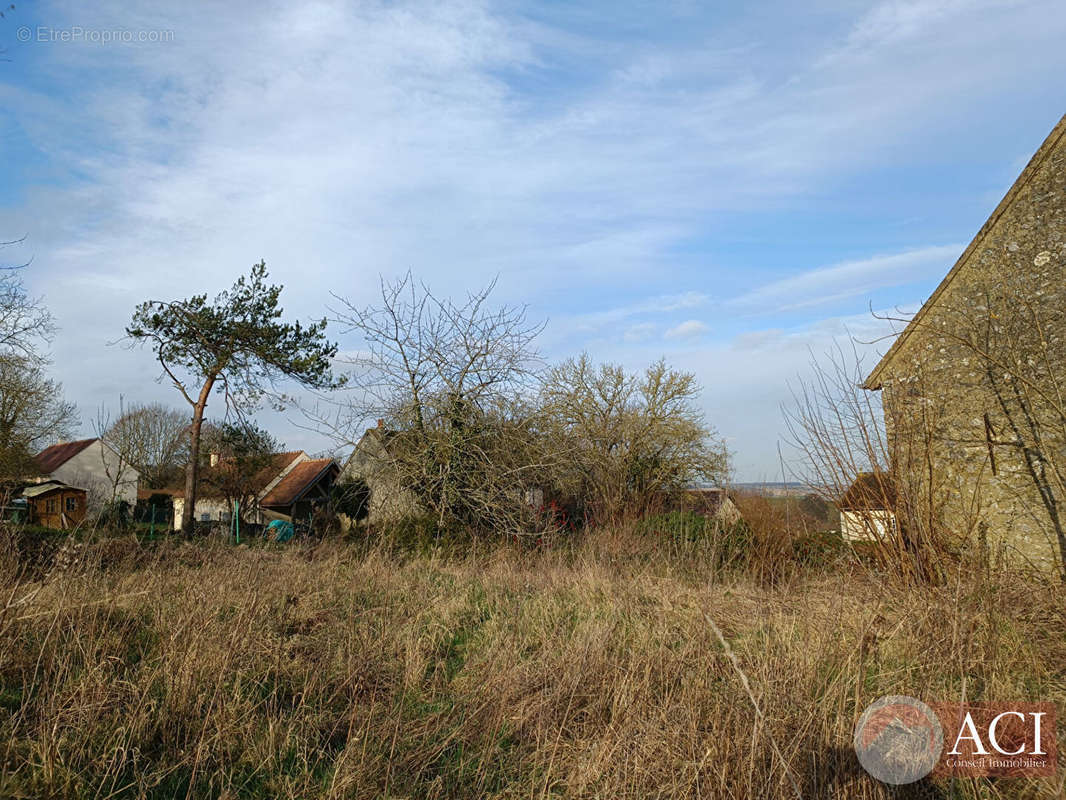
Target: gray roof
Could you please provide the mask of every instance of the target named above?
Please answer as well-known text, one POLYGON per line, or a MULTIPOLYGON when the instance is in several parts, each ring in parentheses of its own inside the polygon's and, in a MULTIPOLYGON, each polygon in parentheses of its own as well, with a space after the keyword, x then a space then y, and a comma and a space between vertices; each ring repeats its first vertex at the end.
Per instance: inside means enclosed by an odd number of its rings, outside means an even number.
POLYGON ((39 496, 58 489, 71 489, 77 491, 85 491, 56 480, 51 480, 42 483, 29 486, 22 490, 23 497, 31 498, 39 496))

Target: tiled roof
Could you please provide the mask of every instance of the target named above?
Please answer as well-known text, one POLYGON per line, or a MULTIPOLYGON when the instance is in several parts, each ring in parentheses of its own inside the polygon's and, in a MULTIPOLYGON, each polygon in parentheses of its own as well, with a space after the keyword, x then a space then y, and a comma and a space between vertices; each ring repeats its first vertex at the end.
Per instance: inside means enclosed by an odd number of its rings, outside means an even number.
MULTIPOLYGON (((264 489, 293 462, 304 455, 303 451, 290 451, 271 455, 269 460, 255 475, 248 485, 248 489, 253 493, 258 493, 264 489)), ((219 497, 219 493, 212 483, 212 473, 217 473, 221 470, 232 469, 234 465, 232 459, 223 458, 213 467, 205 464, 200 471, 200 486, 196 496, 202 499, 219 497)), ((163 491, 176 497, 184 497, 184 476, 182 476, 180 485, 173 486, 163 491)))
POLYGON ((861 473, 841 497, 837 504, 839 509, 843 511, 865 511, 885 509, 892 509, 896 503, 896 492, 891 477, 882 472, 868 472, 861 473))
POLYGON ((60 443, 47 448, 37 455, 34 460, 43 474, 49 474, 53 472, 73 457, 95 442, 96 437, 84 440, 60 443))
POLYGON ((264 506, 281 507, 290 505, 297 500, 321 478, 335 463, 331 458, 304 461, 295 466, 262 500, 260 504, 264 506))
MULTIPOLYGON (((303 451, 292 451, 274 454, 268 464, 259 471, 254 478, 252 484, 256 492, 262 491, 282 472, 294 461, 304 455, 303 451)), ((219 465, 226 464, 225 459, 219 465)))

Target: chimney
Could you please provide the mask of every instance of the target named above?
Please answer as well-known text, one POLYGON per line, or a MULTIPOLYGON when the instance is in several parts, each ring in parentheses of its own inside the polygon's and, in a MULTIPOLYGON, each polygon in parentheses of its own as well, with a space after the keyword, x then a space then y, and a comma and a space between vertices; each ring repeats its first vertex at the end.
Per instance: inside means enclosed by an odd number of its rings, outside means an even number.
POLYGON ((377 426, 380 430, 384 428, 384 420, 383 418, 379 418, 378 420, 377 418, 377 426))
POLYGON ((217 452, 210 452, 210 467, 214 468, 218 465, 220 454, 217 452))

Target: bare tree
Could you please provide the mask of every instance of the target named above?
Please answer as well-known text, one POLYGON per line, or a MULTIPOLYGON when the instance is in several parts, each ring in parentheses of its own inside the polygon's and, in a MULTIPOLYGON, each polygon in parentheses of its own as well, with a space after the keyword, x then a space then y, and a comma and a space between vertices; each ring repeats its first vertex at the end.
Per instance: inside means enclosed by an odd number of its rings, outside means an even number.
MULTIPOLYGON (((361 308, 341 297, 337 321, 347 333, 359 334, 363 344, 358 354, 348 358, 350 394, 326 425, 339 441, 358 445, 366 419, 381 418, 389 434, 385 445, 374 448, 372 457, 434 517, 441 528, 454 521, 481 530, 520 526, 514 514, 521 514, 525 488, 538 480, 547 456, 537 445, 538 418, 528 400, 534 396, 539 359, 534 343, 544 324, 528 322, 525 307, 489 305, 494 282, 460 302, 439 298, 409 274, 395 283, 381 282, 381 305, 361 308)), ((316 414, 319 423, 327 421, 326 415, 316 414)))
MULTIPOLYGON (((0 474, 7 480, 21 478, 33 470, 31 457, 38 449, 70 434, 77 425, 76 407, 62 399, 62 386, 47 377, 45 370, 49 362, 42 348, 49 343, 54 332, 53 317, 39 300, 28 295, 22 283, 21 266, 0 269, 0 474)), ((0 242, 0 247, 18 242, 0 242)))
POLYGON ((142 483, 148 489, 162 489, 179 480, 188 458, 188 420, 185 414, 162 403, 129 405, 118 419, 106 429, 101 437, 115 449, 124 454, 125 458, 140 474, 142 483))
MULTIPOLYGON (((820 360, 812 357, 811 378, 801 380, 793 392, 792 405, 783 409, 790 445, 797 457, 791 469, 817 495, 838 506, 849 493, 860 493, 857 504, 872 511, 889 510, 891 525, 882 525, 873 517, 866 526, 868 535, 879 545, 871 552, 883 567, 911 580, 932 581, 943 576, 947 537, 940 511, 951 488, 933 468, 939 424, 946 412, 942 399, 933 397, 915 407, 905 435, 897 432, 903 422, 891 414, 885 418, 879 394, 862 389, 866 369, 855 345, 849 352, 838 346, 820 360)), ((972 527, 959 536, 966 538, 972 527)))
POLYGON ((27 295, 19 267, 0 269, 0 355, 17 357, 24 362, 46 363, 47 359, 40 349, 50 342, 55 330, 53 318, 40 299, 27 295))
POLYGON ((232 510, 236 504, 241 513, 251 510, 266 481, 262 472, 271 465, 275 455, 285 447, 266 430, 249 421, 238 421, 206 426, 204 440, 210 459, 203 472, 205 485, 214 495, 223 499, 228 509, 232 510))
POLYGON ((602 521, 643 514, 652 506, 698 482, 722 482, 728 473, 728 451, 694 404, 701 390, 693 374, 672 370, 660 359, 640 374, 629 373, 618 364, 594 365, 586 355, 565 361, 547 372, 540 398, 553 440, 569 443, 565 468, 556 475, 564 491, 583 496, 595 519, 602 521))

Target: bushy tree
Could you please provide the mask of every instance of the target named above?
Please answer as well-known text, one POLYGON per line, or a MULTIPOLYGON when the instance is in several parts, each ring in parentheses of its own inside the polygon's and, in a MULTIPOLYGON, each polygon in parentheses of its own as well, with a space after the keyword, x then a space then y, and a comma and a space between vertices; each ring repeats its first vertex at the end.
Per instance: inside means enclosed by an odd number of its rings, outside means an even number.
POLYGON ((283 312, 278 302, 282 286, 268 284, 265 263, 261 261, 231 287, 209 301, 205 294, 178 301, 150 300, 138 306, 126 331, 135 344, 150 344, 165 374, 192 408, 182 527, 185 536, 191 536, 200 465, 201 434, 205 409, 215 387, 221 387, 228 407, 241 414, 257 407, 265 394, 280 380, 290 380, 309 388, 332 388, 331 362, 337 347, 325 339, 326 319, 306 325, 279 321, 283 312))
POLYGON ((48 358, 44 350, 54 332, 54 324, 50 313, 39 300, 28 295, 21 279, 21 267, 0 269, 0 480, 8 482, 21 478, 33 470, 32 456, 37 450, 71 434, 77 425, 76 407, 63 399, 61 385, 47 377, 48 358))
POLYGON ((524 307, 490 305, 491 285, 459 302, 438 298, 408 275, 396 283, 382 283, 380 304, 362 309, 343 299, 337 322, 362 338, 360 356, 349 360, 353 393, 329 427, 341 442, 358 444, 367 418, 382 418, 388 433, 367 457, 380 460, 396 485, 411 493, 442 529, 455 523, 480 531, 513 531, 524 509, 523 490, 538 477, 544 454, 536 454, 536 413, 528 401, 534 395, 536 367, 540 364, 533 342, 543 325, 528 322, 524 307))
POLYGON ((729 460, 725 447, 694 404, 701 390, 693 375, 671 369, 660 359, 640 374, 628 373, 621 365, 593 363, 587 355, 565 361, 547 371, 541 395, 543 418, 550 425, 549 437, 567 450, 563 468, 555 472, 560 488, 584 498, 591 515, 599 522, 641 514, 671 495, 699 482, 722 482, 727 475, 729 460))
POLYGON ((63 400, 62 386, 46 376, 42 366, 34 359, 11 354, 0 355, 0 480, 13 480, 23 477, 35 469, 31 459, 34 453, 58 440, 70 437, 77 426, 76 406, 63 400))

